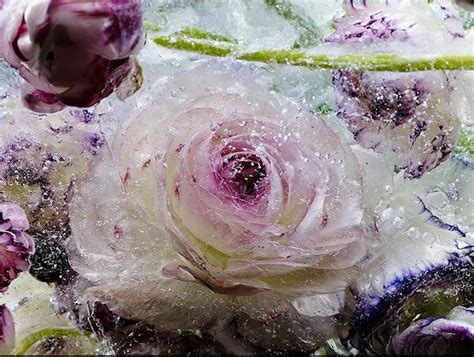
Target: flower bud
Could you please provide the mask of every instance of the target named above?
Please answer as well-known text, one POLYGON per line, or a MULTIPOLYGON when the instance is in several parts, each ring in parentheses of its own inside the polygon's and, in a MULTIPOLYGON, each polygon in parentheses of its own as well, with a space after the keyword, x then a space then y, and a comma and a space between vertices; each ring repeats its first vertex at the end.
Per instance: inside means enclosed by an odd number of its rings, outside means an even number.
POLYGON ((7 0, 0 13, 0 43, 5 60, 13 67, 17 69, 22 77, 29 83, 23 87, 24 104, 35 112, 53 112, 61 109, 66 105, 82 107, 92 106, 112 93, 137 68, 129 58, 143 46, 144 38, 140 1, 98 0, 83 1, 57 0, 12 1, 7 0))

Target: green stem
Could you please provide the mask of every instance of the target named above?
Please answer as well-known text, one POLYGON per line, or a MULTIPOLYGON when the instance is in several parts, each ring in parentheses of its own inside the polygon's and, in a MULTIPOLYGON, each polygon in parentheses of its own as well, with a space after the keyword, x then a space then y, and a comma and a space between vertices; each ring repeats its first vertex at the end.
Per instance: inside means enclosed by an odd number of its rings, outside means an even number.
POLYGON ((200 53, 200 54, 218 57, 223 57, 228 56, 234 52, 235 48, 234 46, 227 44, 215 44, 211 43, 201 42, 197 40, 184 37, 174 36, 158 36, 153 38, 154 43, 164 47, 187 51, 200 53))
POLYGON ((238 60, 269 63, 275 63, 312 68, 329 69, 345 69, 367 71, 384 71, 405 72, 439 70, 474 70, 474 55, 446 55, 412 59, 392 54, 359 54, 329 55, 310 55, 292 50, 263 50, 255 52, 246 53, 233 44, 216 41, 204 41, 197 39, 184 37, 177 34, 172 36, 153 36, 153 42, 164 47, 199 53, 205 55, 220 57, 231 56, 238 60))
POLYGON ((13 352, 13 355, 24 355, 32 347, 38 342, 51 338, 62 338, 69 337, 76 338, 85 337, 89 338, 91 334, 89 333, 84 333, 76 329, 72 328, 46 328, 35 331, 22 340, 21 342, 13 352))

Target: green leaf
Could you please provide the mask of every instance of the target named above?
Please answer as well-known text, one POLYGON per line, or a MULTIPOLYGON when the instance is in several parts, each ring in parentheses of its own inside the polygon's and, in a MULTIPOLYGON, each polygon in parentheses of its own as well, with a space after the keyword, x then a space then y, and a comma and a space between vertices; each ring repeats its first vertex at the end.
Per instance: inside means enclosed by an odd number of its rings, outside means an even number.
POLYGON ((474 155, 474 130, 469 130, 471 131, 462 131, 459 139, 457 145, 455 152, 459 154, 465 154, 474 155))
POLYGON ((148 32, 159 32, 163 29, 161 27, 155 24, 145 21, 144 24, 144 29, 148 32))

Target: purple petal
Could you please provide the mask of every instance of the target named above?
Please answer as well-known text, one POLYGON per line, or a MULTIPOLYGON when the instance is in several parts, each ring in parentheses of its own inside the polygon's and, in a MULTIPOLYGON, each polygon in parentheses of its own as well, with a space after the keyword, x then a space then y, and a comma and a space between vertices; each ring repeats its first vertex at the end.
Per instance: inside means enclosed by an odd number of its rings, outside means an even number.
POLYGON ((416 322, 406 329, 393 337, 388 347, 389 353, 396 355, 457 355, 456 352, 460 352, 464 355, 470 355, 474 354, 474 325, 472 321, 473 308, 456 307, 446 319, 440 318, 428 318, 416 322), (471 321, 464 321, 463 315, 469 316, 471 321), (456 316, 450 316, 454 312, 456 316))
POLYGON ((22 272, 27 271, 30 266, 29 258, 34 252, 34 243, 31 237, 24 232, 29 226, 25 212, 20 207, 15 204, 0 204, 0 292, 6 291, 11 282, 22 272))
POLYGON ((10 354, 14 346, 15 342, 15 330, 14 326, 13 317, 9 309, 5 305, 1 305, 0 308, 0 354, 5 355, 10 354))
POLYGON ((23 231, 28 229, 29 225, 28 220, 24 211, 16 204, 7 203, 5 204, 0 204, 0 229, 4 230, 6 229, 10 230, 10 229, 19 231, 23 231))
POLYGON ((65 106, 60 100, 57 94, 44 92, 44 91, 31 87, 27 82, 22 87, 22 98, 24 106, 33 111, 39 113, 53 113, 62 110, 65 106))
POLYGON ((447 31, 455 38, 461 38, 465 37, 465 31, 461 19, 457 10, 450 1, 442 0, 438 0, 437 4, 441 10, 443 18, 447 31))
POLYGON ((93 155, 95 155, 100 148, 104 146, 106 142, 105 139, 104 135, 99 133, 88 133, 85 135, 84 142, 84 147, 93 155))
POLYGON ((456 77, 432 72, 424 74, 423 77, 413 74, 383 74, 342 71, 336 71, 333 76, 333 81, 336 91, 337 116, 344 121, 358 143, 366 148, 395 157, 397 167, 404 169, 406 178, 418 178, 437 167, 441 162, 445 161, 454 149, 460 124, 455 114, 462 112, 462 106, 456 103, 456 95, 463 96, 453 87, 457 82, 456 77), (441 99, 443 105, 437 105, 441 99))

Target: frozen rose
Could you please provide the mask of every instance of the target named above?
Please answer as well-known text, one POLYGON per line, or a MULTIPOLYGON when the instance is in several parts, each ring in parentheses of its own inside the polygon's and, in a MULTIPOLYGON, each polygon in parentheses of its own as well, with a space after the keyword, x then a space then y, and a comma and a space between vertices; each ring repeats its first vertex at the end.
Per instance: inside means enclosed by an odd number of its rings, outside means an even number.
POLYGON ((1 203, 0 208, 0 292, 6 291, 11 282, 22 272, 26 271, 30 268, 29 258, 34 252, 34 244, 32 238, 23 232, 29 228, 28 220, 25 213, 18 205, 9 203, 1 203))
POLYGON ((285 108, 262 87, 249 78, 254 74, 248 69, 230 66, 223 69, 211 64, 169 79, 164 92, 155 94, 159 104, 130 119, 110 144, 110 149, 99 154, 99 161, 75 196, 71 208, 71 224, 73 235, 70 247, 70 259, 74 269, 95 285, 85 290, 85 298, 99 300, 124 317, 149 322, 162 330, 203 328, 221 339, 228 329, 228 321, 236 320, 238 333, 258 345, 273 348, 306 348, 334 333, 335 319, 344 302, 343 290, 356 271, 355 266, 365 254, 365 244, 360 226, 362 216, 359 166, 350 149, 321 121, 295 109, 289 102, 285 108), (255 334, 256 326, 268 326, 261 334, 255 334))
POLYGON ((92 106, 112 93, 132 72, 137 70, 137 63, 129 58, 140 49, 144 41, 140 1, 98 0, 73 1, 69 0, 29 0, 15 1, 7 1, 0 12, 0 53, 10 65, 18 70, 20 74, 27 82, 23 88, 24 102, 27 107, 38 112, 56 112, 66 105, 82 107, 92 106))
MULTIPOLYGON (((416 73, 366 73, 350 71, 336 71, 333 77, 336 95, 337 116, 344 121, 358 143, 365 147, 391 156, 396 170, 403 169, 407 178, 418 178, 444 161, 454 149, 459 134, 460 120, 467 111, 465 107, 466 102, 464 93, 459 84, 459 73, 430 72, 416 73)), ((335 20, 336 31, 325 40, 331 45, 343 50, 346 48, 367 53, 418 53, 427 48, 426 37, 430 33, 430 50, 443 47, 443 42, 453 45, 464 38, 463 30, 453 7, 446 4, 436 4, 442 17, 438 18, 433 8, 424 1, 411 2, 407 1, 345 1, 347 14, 343 17, 335 20)))
MULTIPOLYGON (((218 292, 234 294, 246 294, 273 289, 289 292, 293 290, 311 291, 318 282, 317 275, 353 265, 360 257, 360 235, 350 230, 360 222, 359 187, 347 161, 356 160, 340 143, 339 139, 321 123, 315 120, 306 126, 308 120, 301 116, 299 123, 285 123, 276 114, 254 115, 243 112, 226 115, 206 104, 205 114, 193 108, 181 114, 171 125, 177 134, 172 136, 163 161, 163 173, 166 196, 161 202, 166 203, 164 220, 172 234, 173 244, 179 253, 188 260, 188 264, 175 266, 173 270, 165 273, 179 277, 189 272, 198 280, 218 292)), ((223 107, 237 98, 219 98, 223 107)), ((326 291, 324 286, 317 292, 326 291)))

